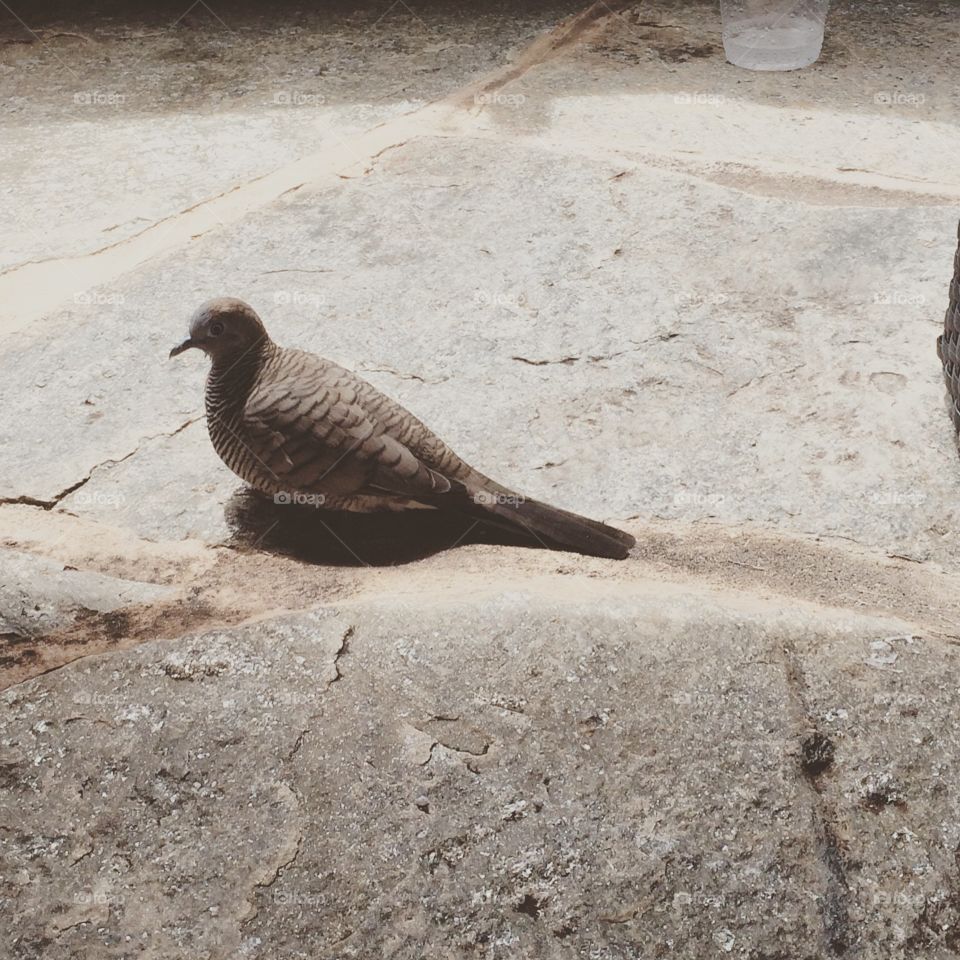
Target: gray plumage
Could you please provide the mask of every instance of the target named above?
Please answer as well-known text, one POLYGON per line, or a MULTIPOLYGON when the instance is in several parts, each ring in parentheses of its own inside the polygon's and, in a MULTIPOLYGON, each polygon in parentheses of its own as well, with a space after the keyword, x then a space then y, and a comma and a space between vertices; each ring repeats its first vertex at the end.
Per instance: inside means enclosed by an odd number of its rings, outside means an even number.
POLYGON ((257 490, 275 498, 307 498, 327 509, 359 511, 393 510, 427 506, 462 513, 530 533, 548 546, 622 560, 635 541, 630 535, 603 524, 520 496, 469 466, 415 416, 355 374, 334 363, 307 352, 280 347, 271 340, 256 313, 242 301, 222 297, 204 304, 192 317, 189 338, 171 351, 171 357, 196 346, 212 357, 205 395, 208 431, 216 452, 230 469, 257 490))

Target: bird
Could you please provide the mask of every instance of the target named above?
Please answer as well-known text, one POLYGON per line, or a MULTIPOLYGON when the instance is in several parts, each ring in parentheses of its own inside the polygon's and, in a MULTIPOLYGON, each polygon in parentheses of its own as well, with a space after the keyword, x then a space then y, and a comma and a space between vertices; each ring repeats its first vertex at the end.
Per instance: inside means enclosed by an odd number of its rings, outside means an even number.
POLYGON ((520 533, 544 547, 611 559, 626 559, 635 537, 619 529, 523 496, 494 481, 464 461, 417 417, 353 372, 321 356, 275 344, 254 308, 238 298, 219 297, 202 304, 189 319, 189 336, 169 352, 170 359, 194 348, 203 351, 211 361, 205 387, 205 411, 210 442, 225 465, 255 490, 279 503, 304 503, 327 510, 367 512, 429 508, 457 513, 520 533))

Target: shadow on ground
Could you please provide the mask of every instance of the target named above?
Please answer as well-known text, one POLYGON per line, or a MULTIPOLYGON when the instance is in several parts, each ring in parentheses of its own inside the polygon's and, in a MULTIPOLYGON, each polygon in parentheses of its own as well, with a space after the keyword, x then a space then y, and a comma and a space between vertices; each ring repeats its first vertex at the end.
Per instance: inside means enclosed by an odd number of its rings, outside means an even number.
POLYGON ((245 488, 238 488, 225 505, 225 519, 232 533, 230 545, 293 557, 308 563, 344 566, 386 566, 412 562, 462 545, 479 543, 544 548, 535 538, 503 530, 468 517, 431 510, 413 510, 397 513, 365 514, 322 510, 307 506, 279 505, 245 488))

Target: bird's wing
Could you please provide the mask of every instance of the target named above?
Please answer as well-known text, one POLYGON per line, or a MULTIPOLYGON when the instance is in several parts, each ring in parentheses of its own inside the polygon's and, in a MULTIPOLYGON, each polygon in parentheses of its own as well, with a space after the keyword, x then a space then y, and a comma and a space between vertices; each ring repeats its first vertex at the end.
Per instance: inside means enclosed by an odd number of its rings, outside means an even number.
POLYGON ((324 376, 306 377, 302 369, 292 376, 273 377, 253 390, 244 409, 243 430, 256 456, 280 486, 294 491, 343 495, 356 493, 379 492, 414 498, 449 491, 450 480, 421 461, 359 397, 356 388, 327 369, 324 376))

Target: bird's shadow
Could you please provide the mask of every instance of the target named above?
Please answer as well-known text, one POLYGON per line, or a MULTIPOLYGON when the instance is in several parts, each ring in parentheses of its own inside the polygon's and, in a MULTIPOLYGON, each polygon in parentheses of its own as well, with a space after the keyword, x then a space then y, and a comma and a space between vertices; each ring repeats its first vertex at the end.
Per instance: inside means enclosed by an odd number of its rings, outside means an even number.
POLYGON ((278 504, 248 488, 238 488, 225 505, 225 519, 231 531, 230 545, 293 557, 308 563, 338 566, 386 566, 412 562, 461 545, 479 543, 515 546, 542 547, 532 536, 503 530, 468 517, 436 510, 415 510, 366 514, 325 510, 296 504, 278 504))

